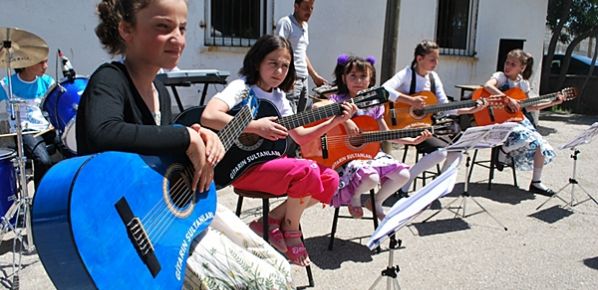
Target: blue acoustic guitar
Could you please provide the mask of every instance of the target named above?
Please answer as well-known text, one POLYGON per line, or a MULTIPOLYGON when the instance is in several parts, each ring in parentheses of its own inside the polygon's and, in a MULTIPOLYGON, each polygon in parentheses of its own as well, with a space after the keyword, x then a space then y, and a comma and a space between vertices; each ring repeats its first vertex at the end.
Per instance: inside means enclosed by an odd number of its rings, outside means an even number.
MULTIPOLYGON (((119 152, 105 152, 98 154, 67 159, 53 166, 45 175, 34 197, 32 212, 32 223, 33 237, 40 259, 57 289, 180 289, 183 283, 187 257, 193 240, 205 230, 214 217, 217 201, 214 182, 206 192, 194 192, 191 188, 193 173, 192 166, 186 156, 148 156, 119 152)), ((250 108, 246 106, 219 134, 226 149, 230 148, 236 138, 253 118, 250 108)))
MULTIPOLYGON (((230 184, 251 166, 281 157, 286 152, 288 144, 286 139, 282 139, 275 141, 264 139, 255 134, 243 133, 234 141, 234 145, 215 168, 214 181, 217 187, 224 187, 230 184)), ((334 103, 317 108, 301 112, 297 114, 278 118, 276 122, 282 125, 289 130, 301 126, 341 114, 342 112, 341 104, 334 103)), ((359 108, 365 108, 384 104, 388 99, 388 92, 382 87, 376 87, 360 92, 352 101, 359 108)), ((255 119, 271 116, 280 116, 279 112, 273 104, 266 100, 259 100, 255 119)), ((175 121, 184 123, 190 120, 196 120, 201 118, 202 109, 198 108, 191 108, 180 114, 175 121)), ((239 113, 232 109, 229 114, 235 116, 239 113)))

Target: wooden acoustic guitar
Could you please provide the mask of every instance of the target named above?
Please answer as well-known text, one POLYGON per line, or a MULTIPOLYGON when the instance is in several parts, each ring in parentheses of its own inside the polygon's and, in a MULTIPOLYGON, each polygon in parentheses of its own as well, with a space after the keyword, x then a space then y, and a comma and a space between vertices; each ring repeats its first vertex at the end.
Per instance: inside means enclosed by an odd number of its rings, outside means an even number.
MULTIPOLYGON (((503 101, 499 103, 494 102, 485 109, 478 112, 474 113, 474 118, 477 126, 482 126, 491 124, 502 123, 508 121, 512 121, 516 122, 521 121, 525 118, 522 109, 512 113, 507 109, 503 99, 503 101)), ((528 98, 526 93, 519 88, 512 88, 504 92, 504 94, 518 101, 521 108, 525 108, 531 105, 538 104, 550 100, 556 99, 559 93, 563 94, 565 97, 565 101, 573 99, 577 96, 577 89, 574 87, 569 87, 557 92, 547 94, 532 98, 528 98)), ((473 92, 472 96, 472 100, 478 100, 486 98, 494 98, 492 94, 483 88, 481 88, 473 92)))
POLYGON ((301 146, 301 154, 303 158, 314 160, 321 165, 335 169, 353 160, 366 159, 373 159, 380 150, 380 141, 400 139, 406 137, 415 137, 421 134, 424 130, 428 130, 434 134, 449 134, 454 133, 452 122, 445 122, 441 124, 433 126, 428 125, 420 127, 383 131, 379 131, 379 124, 374 118, 365 115, 352 118, 363 133, 356 135, 349 135, 346 130, 344 124, 340 124, 334 127, 321 137, 301 146))
POLYGON ((492 99, 482 100, 470 100, 451 102, 442 104, 438 104, 438 99, 435 94, 430 91, 422 91, 413 95, 425 96, 425 106, 421 109, 416 109, 407 103, 397 102, 388 102, 385 106, 385 120, 389 128, 394 129, 400 129, 423 125, 431 125, 433 122, 432 115, 436 113, 481 105, 486 101, 492 101, 492 99))

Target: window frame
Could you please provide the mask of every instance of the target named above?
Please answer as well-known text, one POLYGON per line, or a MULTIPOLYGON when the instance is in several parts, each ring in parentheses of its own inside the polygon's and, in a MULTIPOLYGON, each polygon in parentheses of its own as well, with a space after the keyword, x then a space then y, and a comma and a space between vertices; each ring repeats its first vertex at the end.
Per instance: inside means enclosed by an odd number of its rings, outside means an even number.
MULTIPOLYGON (((240 37, 224 36, 212 36, 212 18, 211 7, 212 1, 220 1, 218 0, 205 0, 204 3, 205 23, 204 34, 204 46, 213 47, 251 47, 258 39, 240 37)), ((258 38, 264 35, 272 32, 273 20, 274 0, 257 0, 260 2, 259 29, 259 34, 258 38)), ((246 0, 238 0, 242 2, 246 0)))
MULTIPOLYGON (((441 43, 438 43, 440 47, 440 53, 443 55, 464 56, 473 57, 477 54, 476 49, 476 43, 477 27, 479 7, 479 0, 469 0, 468 21, 467 33, 467 37, 464 49, 460 48, 443 47, 441 43)), ((440 12, 440 1, 443 0, 438 0, 437 5, 436 30, 436 38, 438 38, 438 29, 439 25, 446 25, 439 22, 440 12)), ((451 0, 454 1, 460 1, 458 0, 451 0)))

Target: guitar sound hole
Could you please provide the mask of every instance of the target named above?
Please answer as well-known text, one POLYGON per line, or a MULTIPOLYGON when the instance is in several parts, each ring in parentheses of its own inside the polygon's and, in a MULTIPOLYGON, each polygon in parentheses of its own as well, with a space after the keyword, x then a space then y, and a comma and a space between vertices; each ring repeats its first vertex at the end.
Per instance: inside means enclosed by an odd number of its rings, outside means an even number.
POLYGON ((247 151, 251 151, 255 150, 259 148, 263 142, 263 139, 259 136, 255 134, 250 134, 244 133, 239 136, 239 137, 235 142, 236 145, 241 149, 247 151))
POLYGON ((364 142, 363 137, 359 136, 355 137, 353 137, 349 138, 349 142, 352 146, 357 147, 362 146, 364 142))
POLYGON ((416 117, 422 117, 424 114, 424 110, 422 109, 416 109, 412 111, 413 115, 416 117))
POLYGON ((176 209, 187 209, 193 201, 194 195, 191 189, 191 184, 193 176, 193 172, 190 167, 177 166, 170 171, 167 177, 168 184, 167 191, 167 198, 170 205, 176 209))

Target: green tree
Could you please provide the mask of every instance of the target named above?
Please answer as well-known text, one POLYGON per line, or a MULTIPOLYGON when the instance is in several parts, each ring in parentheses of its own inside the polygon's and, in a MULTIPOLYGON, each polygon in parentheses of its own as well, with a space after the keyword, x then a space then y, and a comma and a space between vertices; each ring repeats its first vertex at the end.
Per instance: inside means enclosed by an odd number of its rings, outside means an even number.
MULTIPOLYGON (((566 78, 566 73, 569 67, 572 53, 576 46, 586 38, 598 36, 598 0, 550 0, 547 18, 547 24, 553 33, 547 52, 546 61, 543 67, 542 82, 547 83, 550 72, 550 65, 554 56, 554 52, 558 41, 567 45, 566 52, 561 64, 561 69, 556 86, 558 88, 562 87, 566 78)), ((594 51, 594 55, 592 67, 596 59, 596 51, 594 51)), ((590 69, 589 74, 593 73, 590 69)), ((581 90, 585 89, 582 86, 581 90)))

